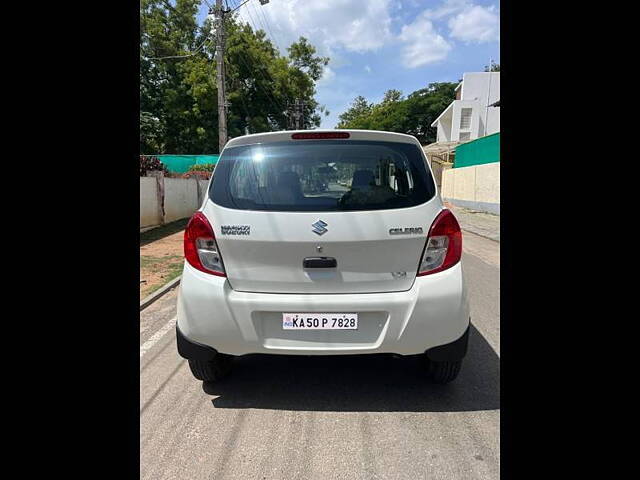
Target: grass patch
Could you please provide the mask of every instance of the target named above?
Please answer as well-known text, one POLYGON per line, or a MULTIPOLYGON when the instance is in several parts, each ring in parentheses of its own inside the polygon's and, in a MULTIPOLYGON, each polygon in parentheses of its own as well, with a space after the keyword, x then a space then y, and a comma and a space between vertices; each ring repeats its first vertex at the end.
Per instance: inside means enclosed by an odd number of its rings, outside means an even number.
POLYGON ((163 257, 140 256, 140 269, 149 269, 153 270, 156 267, 161 267, 168 263, 174 263, 179 260, 181 264, 183 256, 172 255, 168 255, 163 257))
POLYGON ((180 275, 183 268, 184 261, 182 256, 174 255, 168 255, 163 257, 144 256, 140 256, 140 279, 147 281, 140 284, 140 298, 143 298, 180 275))

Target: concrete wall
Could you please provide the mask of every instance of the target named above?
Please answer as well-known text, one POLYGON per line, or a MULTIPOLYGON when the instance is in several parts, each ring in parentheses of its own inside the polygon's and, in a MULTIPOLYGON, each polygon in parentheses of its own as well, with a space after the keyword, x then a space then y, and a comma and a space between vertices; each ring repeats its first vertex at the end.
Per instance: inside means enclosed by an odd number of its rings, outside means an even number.
POLYGON ((156 178, 152 177, 140 177, 140 229, 147 227, 158 225, 161 223, 161 217, 158 204, 156 178))
POLYGON ((433 174, 434 180, 439 191, 441 189, 443 173, 444 171, 452 168, 452 164, 446 164, 436 161, 432 160, 430 163, 433 174))
POLYGON ((164 217, 159 204, 158 183, 156 177, 140 177, 140 229, 160 225, 191 216, 202 204, 206 195, 209 181, 205 180, 168 178, 161 179, 164 183, 164 217))
POLYGON ((500 162, 461 168, 450 169, 443 171, 441 193, 442 199, 455 205, 500 215, 500 162))

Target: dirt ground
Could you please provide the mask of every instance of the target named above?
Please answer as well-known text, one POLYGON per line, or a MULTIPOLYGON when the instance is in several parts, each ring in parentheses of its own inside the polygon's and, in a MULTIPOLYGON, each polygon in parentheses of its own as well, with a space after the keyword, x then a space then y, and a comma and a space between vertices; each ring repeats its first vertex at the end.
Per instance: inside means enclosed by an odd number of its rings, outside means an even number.
POLYGON ((145 244, 141 240, 140 253, 140 300, 181 274, 183 263, 183 238, 184 232, 181 230, 145 244))

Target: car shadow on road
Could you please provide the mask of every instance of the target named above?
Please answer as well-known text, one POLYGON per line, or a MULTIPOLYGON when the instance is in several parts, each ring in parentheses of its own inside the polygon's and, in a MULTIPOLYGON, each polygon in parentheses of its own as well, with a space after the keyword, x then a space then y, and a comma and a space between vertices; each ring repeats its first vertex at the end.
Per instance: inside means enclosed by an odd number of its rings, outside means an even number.
POLYGON ((215 408, 247 408, 308 411, 371 412, 445 412, 495 410, 500 408, 500 358, 481 334, 471 326, 469 349, 458 378, 448 385, 437 385, 426 380, 424 364, 420 356, 394 357, 389 355, 307 356, 249 355, 235 359, 234 370, 230 376, 217 383, 203 383, 203 391, 217 397, 211 400, 215 408))

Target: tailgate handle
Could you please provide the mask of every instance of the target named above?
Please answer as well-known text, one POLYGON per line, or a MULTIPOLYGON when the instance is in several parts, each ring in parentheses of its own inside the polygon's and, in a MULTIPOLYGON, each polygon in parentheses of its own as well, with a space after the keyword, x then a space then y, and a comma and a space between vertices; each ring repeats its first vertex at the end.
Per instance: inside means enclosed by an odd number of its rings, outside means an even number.
POLYGON ((337 268, 337 262, 335 258, 331 257, 308 257, 303 259, 303 268, 337 268))

